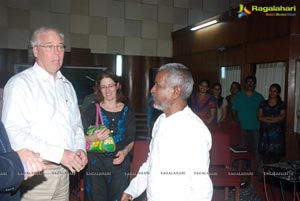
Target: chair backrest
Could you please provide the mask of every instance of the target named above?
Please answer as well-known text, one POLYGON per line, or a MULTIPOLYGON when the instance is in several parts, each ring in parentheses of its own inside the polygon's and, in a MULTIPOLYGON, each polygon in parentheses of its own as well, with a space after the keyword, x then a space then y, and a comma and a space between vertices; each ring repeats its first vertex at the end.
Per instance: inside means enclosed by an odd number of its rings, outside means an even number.
POLYGON ((228 133, 230 136, 230 145, 240 145, 242 142, 241 130, 240 125, 238 122, 224 122, 220 124, 219 124, 212 129, 212 135, 215 132, 221 132, 228 133))
POLYGON ((230 167, 230 149, 229 151, 230 143, 230 135, 224 132, 218 131, 219 132, 215 132, 212 136, 212 147, 210 153, 210 164, 213 165, 222 165, 228 167, 230 167))
POLYGON ((150 140, 138 140, 134 142, 133 154, 132 171, 133 175, 137 174, 140 167, 147 159, 148 154, 149 150, 149 148, 150 140))
POLYGON ((240 125, 238 122, 230 122, 227 124, 227 128, 225 128, 225 132, 228 132, 230 135, 230 144, 233 145, 240 145, 242 142, 242 137, 240 125))

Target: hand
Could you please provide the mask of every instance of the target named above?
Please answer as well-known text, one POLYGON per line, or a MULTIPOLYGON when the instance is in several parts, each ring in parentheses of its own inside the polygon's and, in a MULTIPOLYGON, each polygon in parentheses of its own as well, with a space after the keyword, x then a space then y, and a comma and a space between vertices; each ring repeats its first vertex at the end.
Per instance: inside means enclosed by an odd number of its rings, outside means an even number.
POLYGON ((81 164, 82 168, 81 170, 84 168, 88 161, 87 156, 85 151, 84 153, 84 151, 80 149, 81 150, 78 150, 76 151, 77 157, 78 155, 81 160, 81 164))
POLYGON ((97 140, 94 141, 100 140, 104 140, 108 138, 110 134, 110 130, 108 129, 98 129, 100 130, 96 130, 94 134, 94 136, 97 136, 97 140))
POLYGON ((43 162, 43 160, 38 153, 35 153, 27 149, 22 149, 18 151, 17 152, 17 153, 21 160, 26 166, 27 170, 27 172, 25 172, 25 176, 24 180, 26 180, 31 177, 35 174, 44 170, 46 167, 43 162))
POLYGON ((124 160, 126 156, 132 149, 134 145, 134 142, 133 141, 129 143, 124 149, 120 151, 115 155, 115 159, 113 160, 113 164, 116 165, 117 165, 121 164, 124 160))
POLYGON ((81 155, 83 154, 78 154, 69 150, 66 150, 65 148, 62 159, 60 163, 66 167, 73 173, 78 172, 83 169, 82 164, 83 164, 81 159, 85 157, 81 155))
POLYGON ((124 192, 122 196, 121 201, 129 201, 133 200, 133 197, 129 194, 124 192))
POLYGON ((117 165, 121 164, 124 160, 127 154, 128 153, 124 150, 119 151, 115 156, 115 159, 113 161, 113 165, 117 165))

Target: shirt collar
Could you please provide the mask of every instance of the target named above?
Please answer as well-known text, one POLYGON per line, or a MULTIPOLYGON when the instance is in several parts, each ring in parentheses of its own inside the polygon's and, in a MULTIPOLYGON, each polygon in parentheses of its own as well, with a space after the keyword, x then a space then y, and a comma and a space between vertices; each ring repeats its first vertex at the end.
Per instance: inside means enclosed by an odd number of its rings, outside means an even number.
POLYGON ((175 113, 168 117, 166 117, 165 113, 163 113, 161 114, 162 118, 169 118, 170 120, 170 117, 176 117, 176 116, 181 114, 184 113, 188 112, 190 109, 188 105, 186 105, 182 110, 175 113))
MULTIPOLYGON (((37 62, 36 61, 33 67, 33 68, 36 72, 42 79, 44 81, 48 81, 54 78, 53 77, 52 75, 51 75, 45 70, 40 66, 39 66, 37 62)), ((57 73, 56 80, 59 80, 66 81, 66 78, 62 75, 61 71, 58 71, 57 73)))

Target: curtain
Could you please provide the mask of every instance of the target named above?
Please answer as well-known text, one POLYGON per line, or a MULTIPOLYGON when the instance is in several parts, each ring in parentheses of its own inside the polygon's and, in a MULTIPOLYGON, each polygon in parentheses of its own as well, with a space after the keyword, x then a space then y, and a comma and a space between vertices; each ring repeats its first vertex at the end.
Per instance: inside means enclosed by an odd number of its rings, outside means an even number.
POLYGON ((240 74, 241 74, 240 70, 240 66, 230 66, 228 67, 221 67, 220 79, 220 83, 222 86, 222 96, 225 97, 230 94, 230 87, 232 82, 235 81, 239 83, 240 83, 240 74))
POLYGON ((266 100, 268 97, 269 92, 269 88, 271 84, 276 83, 280 85, 281 87, 281 96, 282 100, 284 100, 285 78, 285 74, 286 64, 283 62, 278 62, 274 63, 256 64, 256 79, 257 77, 256 91, 257 91, 263 95, 266 100))

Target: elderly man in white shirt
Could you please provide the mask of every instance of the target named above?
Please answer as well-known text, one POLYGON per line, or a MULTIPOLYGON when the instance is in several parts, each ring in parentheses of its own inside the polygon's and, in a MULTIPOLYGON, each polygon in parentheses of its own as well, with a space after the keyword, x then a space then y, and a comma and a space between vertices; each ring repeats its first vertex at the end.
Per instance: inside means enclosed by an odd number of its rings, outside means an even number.
POLYGON ((54 28, 42 27, 34 32, 31 43, 36 62, 32 67, 14 76, 9 80, 4 89, 4 103, 2 117, 5 126, 13 149, 17 151, 23 148, 27 148, 39 153, 44 160, 47 167, 43 175, 38 175, 27 181, 22 186, 22 201, 31 200, 58 200, 69 201, 69 176, 68 171, 75 172, 81 171, 85 166, 87 162, 87 158, 85 148, 85 139, 75 91, 71 83, 59 71, 62 65, 64 56, 64 35, 54 28))
POLYGON ((187 100, 192 91, 193 85, 193 78, 188 68, 180 64, 173 63, 164 65, 160 68, 155 80, 155 84, 151 90, 154 98, 154 107, 163 111, 155 123, 152 133, 152 140, 150 144, 150 150, 146 162, 141 166, 137 175, 131 182, 129 186, 125 191, 122 197, 121 201, 126 201, 131 200, 137 197, 146 189, 148 201, 197 201, 211 201, 213 189, 209 174, 209 151, 211 147, 211 134, 203 122, 192 111, 187 105, 187 100))

